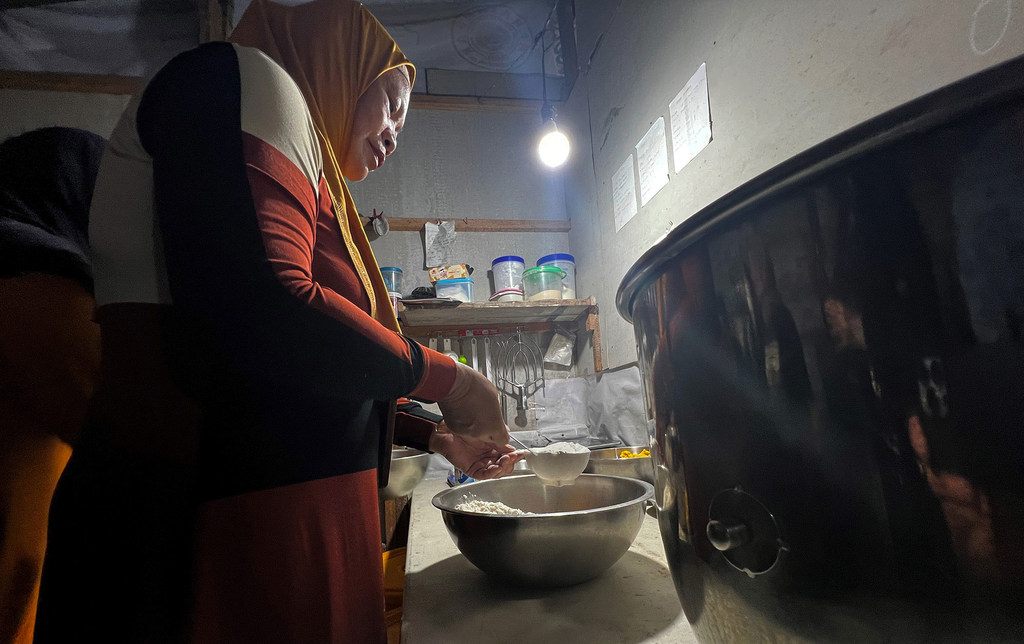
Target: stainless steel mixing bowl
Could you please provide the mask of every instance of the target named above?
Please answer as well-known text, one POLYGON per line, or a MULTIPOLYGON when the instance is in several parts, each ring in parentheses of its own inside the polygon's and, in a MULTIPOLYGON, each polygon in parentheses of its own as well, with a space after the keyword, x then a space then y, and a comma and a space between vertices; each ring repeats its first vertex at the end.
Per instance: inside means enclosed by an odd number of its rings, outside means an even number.
POLYGON ((651 456, 628 458, 620 458, 621 452, 626 451, 632 454, 640 454, 645 449, 650 449, 645 446, 630 446, 592 450, 589 462, 584 470, 585 473, 599 474, 628 477, 642 480, 654 484, 654 474, 651 456))
POLYGON ((430 453, 406 447, 393 447, 388 485, 379 492, 382 499, 393 499, 408 496, 412 491, 424 478, 430 457, 430 453))
POLYGON ((500 581, 522 586, 543 587, 569 586, 595 578, 619 560, 633 542, 644 520, 646 503, 653 495, 653 487, 646 482, 629 478, 583 474, 572 485, 560 487, 544 486, 536 476, 515 476, 472 483, 443 491, 433 497, 433 505, 441 510, 446 528, 460 551, 479 569, 500 581), (533 514, 520 516, 471 513, 454 509, 460 504, 472 500, 501 503, 533 514))

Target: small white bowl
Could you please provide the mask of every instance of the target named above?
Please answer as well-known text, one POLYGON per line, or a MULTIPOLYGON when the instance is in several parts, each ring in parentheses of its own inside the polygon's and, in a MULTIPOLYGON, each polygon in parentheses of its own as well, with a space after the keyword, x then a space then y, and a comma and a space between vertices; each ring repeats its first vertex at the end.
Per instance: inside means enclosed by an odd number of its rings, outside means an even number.
POLYGON ((584 448, 584 451, 559 451, 559 443, 553 443, 542 448, 534 448, 525 454, 525 459, 536 476, 542 480, 545 485, 560 487, 564 485, 571 485, 583 472, 590 460, 590 450, 584 448))

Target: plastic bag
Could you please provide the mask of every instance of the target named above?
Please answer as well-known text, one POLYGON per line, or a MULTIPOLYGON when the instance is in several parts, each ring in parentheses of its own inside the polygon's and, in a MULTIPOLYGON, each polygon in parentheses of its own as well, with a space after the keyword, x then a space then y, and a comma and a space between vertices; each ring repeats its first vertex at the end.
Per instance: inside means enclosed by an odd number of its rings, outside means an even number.
POLYGON ((544 362, 547 363, 567 367, 571 366, 573 358, 573 352, 575 341, 575 336, 560 329, 556 329, 548 346, 544 356, 544 362))

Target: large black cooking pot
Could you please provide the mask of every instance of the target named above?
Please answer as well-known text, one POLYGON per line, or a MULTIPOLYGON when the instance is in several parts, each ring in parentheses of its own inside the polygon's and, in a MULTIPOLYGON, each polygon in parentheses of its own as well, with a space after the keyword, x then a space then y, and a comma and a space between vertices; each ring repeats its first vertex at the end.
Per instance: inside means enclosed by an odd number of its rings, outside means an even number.
POLYGON ((1024 626, 1024 59, 1017 59, 907 104, 823 143, 764 174, 690 217, 637 262, 618 289, 617 308, 634 324, 651 416, 660 528, 679 597, 701 641, 1021 641, 1024 626))

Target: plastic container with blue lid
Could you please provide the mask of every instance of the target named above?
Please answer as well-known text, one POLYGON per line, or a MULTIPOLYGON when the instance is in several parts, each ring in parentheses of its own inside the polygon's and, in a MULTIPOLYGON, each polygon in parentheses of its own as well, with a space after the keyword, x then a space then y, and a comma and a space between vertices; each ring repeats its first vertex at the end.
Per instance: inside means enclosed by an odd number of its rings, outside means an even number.
POLYGON ((451 298, 463 302, 473 302, 473 278, 455 278, 451 279, 440 280, 435 283, 435 289, 436 297, 441 298, 451 298))
POLYGON ((492 262, 492 272, 494 284, 493 294, 511 289, 523 290, 523 272, 525 269, 525 261, 523 257, 512 255, 507 255, 495 258, 492 262))
POLYGON ((385 266, 380 268, 381 273, 387 290, 391 293, 401 294, 403 285, 403 272, 401 268, 385 266))
POLYGON ((541 257, 537 262, 537 266, 549 265, 558 267, 564 271, 565 275, 562 280, 562 299, 576 299, 575 260, 571 254, 563 253, 555 253, 541 257))

